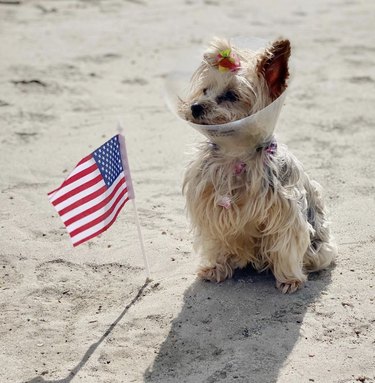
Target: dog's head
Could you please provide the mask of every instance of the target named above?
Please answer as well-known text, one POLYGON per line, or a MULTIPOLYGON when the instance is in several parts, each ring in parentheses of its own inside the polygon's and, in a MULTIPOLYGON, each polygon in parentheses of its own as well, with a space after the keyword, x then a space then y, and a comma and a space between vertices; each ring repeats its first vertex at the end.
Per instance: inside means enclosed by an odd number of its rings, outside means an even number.
POLYGON ((276 40, 268 48, 261 52, 255 52, 250 50, 238 49, 225 39, 215 39, 205 53, 203 61, 192 77, 190 92, 186 99, 179 102, 179 113, 184 119, 199 124, 221 124, 241 119, 250 115, 266 107, 286 89, 286 81, 289 75, 288 66, 288 61, 290 54, 290 40, 276 40))

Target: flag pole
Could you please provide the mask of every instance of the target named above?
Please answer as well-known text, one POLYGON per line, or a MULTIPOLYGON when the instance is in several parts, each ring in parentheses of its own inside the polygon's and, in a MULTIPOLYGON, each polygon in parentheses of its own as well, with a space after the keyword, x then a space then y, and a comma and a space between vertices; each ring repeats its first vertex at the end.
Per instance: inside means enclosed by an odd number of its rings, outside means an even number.
POLYGON ((151 279, 149 264, 147 256, 145 251, 143 238, 141 230, 140 225, 137 208, 136 205, 135 200, 133 197, 132 201, 135 214, 135 219, 138 232, 138 236, 140 241, 140 244, 144 262, 145 267, 148 280, 149 279, 151 279))
POLYGON ((124 136, 122 135, 123 129, 121 123, 119 119, 118 123, 119 139, 121 151, 121 157, 125 175, 127 185, 128 193, 128 198, 132 200, 135 216, 135 222, 137 227, 138 235, 146 272, 147 278, 149 281, 151 278, 150 269, 148 259, 145 250, 144 243, 139 220, 138 212, 135 201, 135 197, 130 170, 124 136))

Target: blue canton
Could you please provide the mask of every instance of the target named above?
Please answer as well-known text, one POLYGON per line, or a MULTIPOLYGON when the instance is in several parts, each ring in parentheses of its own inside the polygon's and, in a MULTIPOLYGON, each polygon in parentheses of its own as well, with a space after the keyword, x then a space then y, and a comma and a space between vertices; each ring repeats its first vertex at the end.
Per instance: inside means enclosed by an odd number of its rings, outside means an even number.
POLYGON ((108 188, 112 185, 119 175, 123 170, 121 158, 120 147, 118 136, 114 136, 114 137, 105 143, 100 147, 92 153, 94 159, 101 173, 102 177, 108 188))

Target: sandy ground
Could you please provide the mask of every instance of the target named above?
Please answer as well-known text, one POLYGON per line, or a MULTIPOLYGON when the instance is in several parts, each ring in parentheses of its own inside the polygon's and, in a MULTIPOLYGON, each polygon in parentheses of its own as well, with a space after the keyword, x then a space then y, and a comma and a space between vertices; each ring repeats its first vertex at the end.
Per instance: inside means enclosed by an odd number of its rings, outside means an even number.
POLYGON ((7 4, 0 0, 0 290, 0 382, 151 382, 350 383, 375 381, 374 234, 375 54, 374 41, 375 7, 373 1, 246 1, 190 0, 24 1, 7 4), (279 122, 278 135, 300 159, 311 176, 324 185, 334 233, 341 250, 335 268, 310 277, 304 288, 294 295, 283 296, 275 289, 273 277, 247 271, 236 274, 234 279, 218 285, 200 282, 194 277, 199 258, 192 252, 192 239, 184 211, 181 183, 191 146, 202 138, 168 111, 162 98, 163 80, 175 58, 190 50, 200 50, 212 35, 273 37, 281 35, 292 39, 295 67, 294 81, 279 122), (73 250, 60 219, 47 201, 46 193, 57 187, 79 160, 116 133, 116 119, 123 120, 146 250, 151 262, 153 282, 146 283, 131 203, 127 205, 109 232, 73 250))

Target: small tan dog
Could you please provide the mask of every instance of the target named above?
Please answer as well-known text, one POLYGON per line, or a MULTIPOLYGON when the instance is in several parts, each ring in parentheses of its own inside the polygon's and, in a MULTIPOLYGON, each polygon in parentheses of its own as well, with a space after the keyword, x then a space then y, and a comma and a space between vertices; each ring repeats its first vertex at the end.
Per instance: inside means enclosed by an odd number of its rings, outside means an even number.
MULTIPOLYGON (((310 180, 299 162, 284 146, 278 145, 273 136, 265 142, 255 142, 245 150, 231 146, 223 147, 212 142, 205 143, 199 150, 198 155, 186 172, 183 189, 186 196, 188 213, 195 233, 195 249, 200 252, 204 262, 198 274, 203 279, 219 282, 231 277, 236 269, 250 264, 259 272, 270 268, 276 279, 276 285, 284 293, 296 291, 307 278, 307 273, 325 268, 330 265, 335 254, 335 247, 331 241, 319 183, 310 180)), ((203 61, 192 77, 190 93, 186 99, 180 100, 179 112, 182 117, 191 122, 202 125, 224 124, 247 117, 265 108, 281 95, 286 88, 289 75, 288 64, 291 49, 289 40, 276 40, 266 49, 257 52, 237 48, 225 39, 215 39, 205 53, 203 61)))

